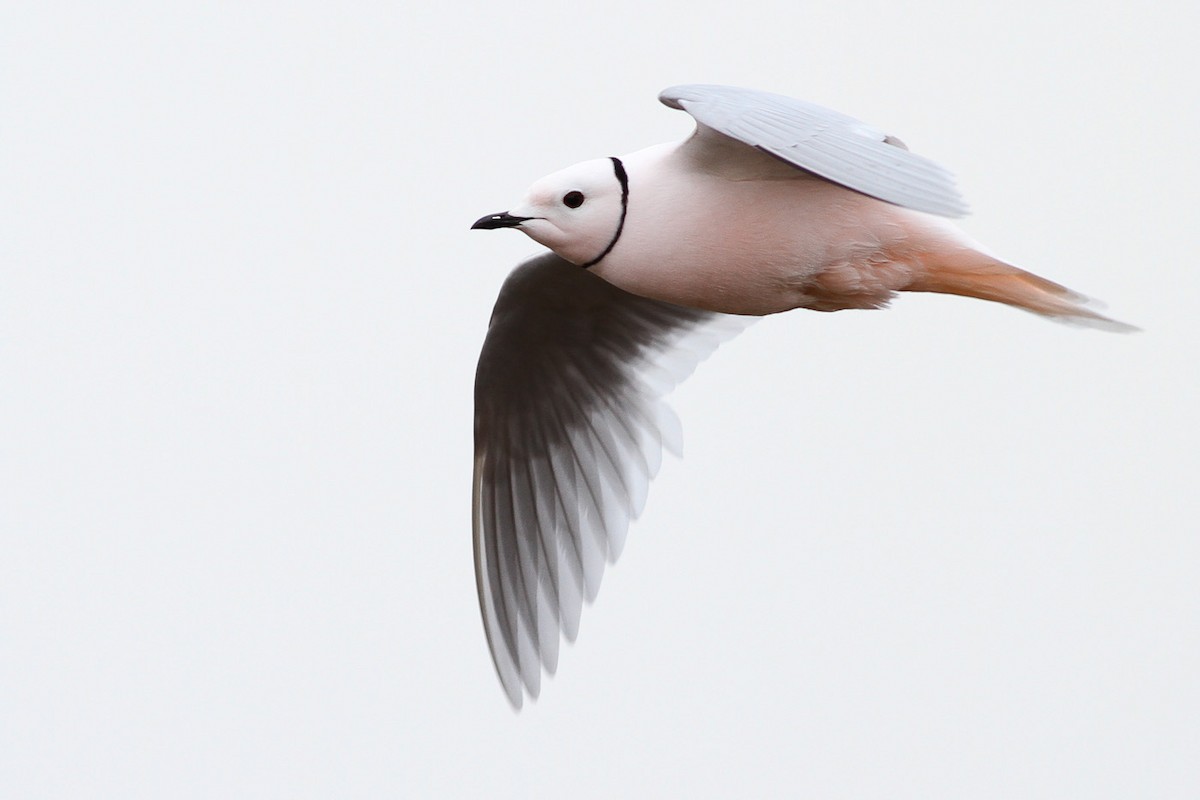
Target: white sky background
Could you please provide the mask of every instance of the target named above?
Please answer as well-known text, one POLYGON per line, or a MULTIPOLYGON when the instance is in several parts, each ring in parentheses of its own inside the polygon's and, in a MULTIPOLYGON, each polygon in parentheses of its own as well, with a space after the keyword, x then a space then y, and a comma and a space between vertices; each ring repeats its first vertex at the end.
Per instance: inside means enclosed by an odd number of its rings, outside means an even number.
POLYGON ((1191 3, 1094 3, 914 4, 838 2, 578 6, 559 2, 212 5, 7 4, 0 16, 0 793, 7 797, 901 797, 943 798, 1187 797, 1200 785, 1200 547, 1197 521, 1200 367, 1196 14, 1191 3), (476 217, 509 207, 538 176, 586 158, 618 154, 688 134, 690 119, 655 102, 657 90, 681 82, 727 82, 805 97, 870 121, 955 170, 975 213, 962 227, 1014 262, 1108 302, 1112 315, 1146 329, 1128 337, 1057 325, 1008 309, 958 298, 905 296, 889 312, 792 313, 764 321, 713 356, 672 398, 685 426, 686 459, 668 460, 624 552, 539 701, 517 716, 507 706, 488 658, 474 590, 469 525, 473 370, 493 300, 509 268, 539 248, 517 233, 467 231, 476 217))

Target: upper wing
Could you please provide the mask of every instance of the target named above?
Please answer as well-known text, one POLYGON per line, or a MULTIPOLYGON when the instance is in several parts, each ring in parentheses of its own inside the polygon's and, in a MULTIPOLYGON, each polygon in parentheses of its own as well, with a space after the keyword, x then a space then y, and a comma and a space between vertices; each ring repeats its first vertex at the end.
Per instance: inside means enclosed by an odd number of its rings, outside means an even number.
POLYGON ((629 294, 550 253, 519 265, 501 288, 478 363, 475 391, 475 464, 473 484, 473 522, 476 577, 485 630, 497 672, 511 703, 520 708, 524 690, 537 697, 542 666, 552 675, 556 667, 560 633, 574 640, 583 599, 595 599, 604 565, 619 556, 630 521, 642 511, 649 481, 659 469, 662 445, 679 452, 679 423, 660 398, 724 340, 744 328, 749 320, 671 305, 629 294))
POLYGON ((661 93, 658 99, 669 107, 685 110, 696 120, 702 135, 707 128, 761 150, 805 170, 865 194, 906 207, 951 217, 965 216, 968 208, 955 186, 952 174, 937 163, 908 151, 900 141, 860 121, 818 105, 780 95, 734 87, 710 85, 686 85, 669 88, 661 93))

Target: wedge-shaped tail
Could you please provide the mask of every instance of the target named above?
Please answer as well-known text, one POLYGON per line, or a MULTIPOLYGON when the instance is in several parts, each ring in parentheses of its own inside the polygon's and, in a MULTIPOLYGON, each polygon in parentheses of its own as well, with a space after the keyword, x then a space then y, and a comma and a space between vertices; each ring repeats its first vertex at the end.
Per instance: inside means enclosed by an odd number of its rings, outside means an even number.
POLYGON ((975 250, 965 248, 929 254, 922 259, 923 269, 904 290, 952 294, 1003 303, 1057 320, 1120 332, 1131 332, 1139 329, 1100 314, 1088 305, 1093 302, 1088 297, 1054 282, 975 250))

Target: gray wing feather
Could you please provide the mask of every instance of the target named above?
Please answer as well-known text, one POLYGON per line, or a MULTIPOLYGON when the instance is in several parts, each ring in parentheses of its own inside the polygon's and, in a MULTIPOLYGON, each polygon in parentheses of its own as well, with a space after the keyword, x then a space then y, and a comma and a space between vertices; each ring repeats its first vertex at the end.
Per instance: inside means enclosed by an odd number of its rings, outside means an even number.
POLYGON ((519 709, 525 695, 538 696, 542 670, 554 674, 560 636, 575 639, 582 603, 596 598, 604 565, 619 556, 630 523, 642 510, 649 482, 658 471, 663 446, 678 451, 678 422, 660 398, 723 341, 748 325, 750 320, 676 306, 631 295, 550 253, 521 264, 507 279, 498 297, 478 364, 475 389, 474 550, 477 585, 486 635, 499 678, 511 703, 519 709))
POLYGON ((687 111, 699 125, 759 149, 798 167, 860 192, 894 204, 949 217, 963 217, 969 209, 956 188, 952 174, 933 161, 908 151, 900 141, 865 123, 822 106, 776 94, 733 87, 710 85, 690 85, 668 88, 658 97, 666 106, 687 111))

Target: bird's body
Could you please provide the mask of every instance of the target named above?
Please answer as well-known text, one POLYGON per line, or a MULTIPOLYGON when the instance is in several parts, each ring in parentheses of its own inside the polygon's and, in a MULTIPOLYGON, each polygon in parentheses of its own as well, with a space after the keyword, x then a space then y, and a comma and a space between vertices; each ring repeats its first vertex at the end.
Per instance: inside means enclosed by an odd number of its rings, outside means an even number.
POLYGON ((629 209, 624 231, 610 253, 592 268, 594 273, 628 292, 677 304, 725 313, 763 315, 799 308, 827 310, 884 306, 895 291, 905 288, 919 264, 919 246, 953 247, 950 237, 927 215, 877 200, 781 163, 745 146, 720 169, 700 169, 688 142, 651 147, 623 158, 629 178, 629 209))
POLYGON ((843 115, 789 98, 727 87, 687 86, 666 90, 661 98, 668 105, 690 111, 699 124, 686 141, 653 146, 626 156, 583 162, 536 181, 519 207, 478 221, 478 227, 516 227, 562 256, 632 294, 722 313, 764 315, 799 308, 823 311, 881 308, 899 291, 944 292, 998 301, 1053 318, 1116 328, 1124 327, 1085 307, 1086 297, 989 255, 943 217, 966 212, 948 171, 908 150, 899 140, 843 115), (579 206, 564 203, 568 197, 579 197, 579 206))
POLYGON ((473 228, 515 227, 554 251, 517 268, 501 290, 480 361, 476 384, 474 519, 476 573, 485 629, 501 683, 514 707, 539 691, 541 670, 555 671, 560 634, 574 639, 582 601, 594 599, 604 564, 619 555, 629 522, 639 514, 663 448, 676 439, 675 422, 660 397, 722 340, 741 328, 741 319, 801 308, 822 311, 881 308, 902 290, 950 293, 1000 302, 1052 318, 1128 330, 1086 307, 1083 296, 992 256, 943 219, 966 211, 948 172, 877 129, 828 109, 777 95, 720 86, 681 86, 665 91, 659 99, 696 117, 697 131, 687 140, 575 165, 535 182, 518 207, 477 220, 473 228))

